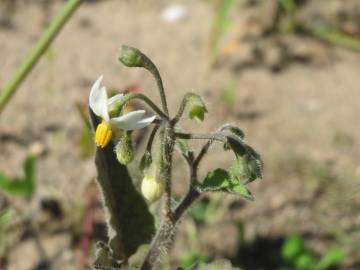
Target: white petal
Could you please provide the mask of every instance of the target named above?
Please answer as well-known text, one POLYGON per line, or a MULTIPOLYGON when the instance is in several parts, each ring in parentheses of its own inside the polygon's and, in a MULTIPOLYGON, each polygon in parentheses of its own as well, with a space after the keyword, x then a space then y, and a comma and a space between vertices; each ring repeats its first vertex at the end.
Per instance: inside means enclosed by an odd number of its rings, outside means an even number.
POLYGON ((124 95, 125 94, 119 94, 115 95, 108 99, 107 103, 108 107, 110 106, 115 102, 121 99, 124 95))
POLYGON ((145 127, 149 125, 155 120, 156 116, 152 116, 141 120, 137 122, 135 127, 132 129, 140 129, 145 127))
POLYGON ((104 87, 100 87, 100 86, 103 76, 100 76, 93 85, 89 96, 89 105, 90 107, 96 115, 101 117, 108 122, 109 118, 107 107, 107 97, 106 88, 104 87))
POLYGON ((155 116, 143 119, 142 118, 145 114, 145 110, 138 110, 126 114, 119 117, 113 118, 109 121, 113 124, 119 128, 126 130, 132 130, 142 128, 150 124, 157 117, 155 116))

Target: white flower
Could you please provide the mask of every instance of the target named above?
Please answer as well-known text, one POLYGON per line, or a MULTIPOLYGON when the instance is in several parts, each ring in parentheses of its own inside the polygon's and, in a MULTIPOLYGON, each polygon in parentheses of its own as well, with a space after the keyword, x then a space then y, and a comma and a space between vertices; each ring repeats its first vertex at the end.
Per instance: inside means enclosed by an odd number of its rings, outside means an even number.
POLYGON ((100 76, 92 86, 89 98, 89 105, 92 110, 97 116, 101 117, 103 121, 97 126, 95 134, 95 142, 97 146, 104 148, 110 141, 112 137, 112 130, 116 128, 124 130, 133 130, 143 128, 147 126, 153 122, 156 116, 152 116, 147 118, 143 118, 146 112, 143 110, 138 110, 126 113, 118 117, 110 118, 108 110, 109 106, 115 102, 121 99, 124 95, 122 94, 118 94, 108 99, 107 93, 105 87, 101 87, 102 76, 100 76))

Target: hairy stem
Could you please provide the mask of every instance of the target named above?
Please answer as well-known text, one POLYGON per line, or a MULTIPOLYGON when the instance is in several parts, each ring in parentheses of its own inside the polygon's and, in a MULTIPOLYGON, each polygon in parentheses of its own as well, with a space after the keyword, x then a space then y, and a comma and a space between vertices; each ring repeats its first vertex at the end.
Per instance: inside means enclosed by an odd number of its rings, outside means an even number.
POLYGON ((182 216, 195 200, 200 197, 201 193, 197 190, 193 184, 196 180, 196 171, 193 165, 190 165, 190 184, 189 189, 187 193, 182 200, 175 209, 171 217, 165 216, 157 234, 154 239, 150 249, 140 269, 141 270, 151 270, 162 255, 165 255, 173 243, 178 221, 180 220, 182 216))
POLYGON ((171 126, 167 123, 164 129, 164 132, 162 140, 163 153, 163 157, 164 171, 163 171, 165 179, 165 195, 166 211, 166 215, 170 218, 172 214, 171 205, 171 193, 172 195, 171 186, 171 182, 172 176, 171 178, 172 170, 172 161, 175 142, 175 139, 173 127, 171 126))
POLYGON ((151 270, 162 255, 165 255, 173 243, 177 227, 177 223, 185 212, 191 205, 194 201, 200 197, 201 193, 192 186, 190 188, 186 195, 176 208, 173 215, 171 219, 170 218, 166 218, 161 225, 148 253, 140 269, 141 270, 151 270))
POLYGON ((226 137, 223 135, 218 133, 208 134, 197 134, 185 133, 177 132, 176 131, 175 136, 182 139, 197 139, 210 140, 214 140, 222 142, 226 142, 226 137))
POLYGON ((134 99, 139 99, 143 101, 152 109, 163 119, 164 119, 168 120, 169 118, 157 105, 146 96, 140 93, 131 93, 126 95, 122 98, 122 99, 117 102, 116 102, 109 108, 109 112, 110 116, 114 116, 118 114, 121 109, 125 104, 134 99))
POLYGON ((179 121, 182 116, 184 112, 190 96, 196 95, 192 93, 187 93, 183 98, 182 102, 181 103, 178 111, 176 115, 171 121, 172 124, 174 125, 179 121))
POLYGON ((23 81, 34 67, 41 57, 46 51, 54 39, 59 33, 66 23, 71 17, 80 4, 81 4, 82 0, 69 0, 66 4, 61 12, 52 22, 25 58, 21 64, 17 69, 10 80, 6 83, 4 87, 0 93, 0 114, 5 106, 23 81))
POLYGON ((155 125, 152 130, 147 143, 146 148, 146 152, 147 150, 150 154, 151 153, 153 142, 158 129, 159 129, 159 125, 155 125))
POLYGON ((151 72, 155 79, 157 83, 158 88, 162 104, 162 107, 164 111, 167 116, 169 115, 168 109, 165 92, 164 89, 162 80, 159 72, 157 68, 153 62, 148 58, 146 56, 144 67, 151 72))

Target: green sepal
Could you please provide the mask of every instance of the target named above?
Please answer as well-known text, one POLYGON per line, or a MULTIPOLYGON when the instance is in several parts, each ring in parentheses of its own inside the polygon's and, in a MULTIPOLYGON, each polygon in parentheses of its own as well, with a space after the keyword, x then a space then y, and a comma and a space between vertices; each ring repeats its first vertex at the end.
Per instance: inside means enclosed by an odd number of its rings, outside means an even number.
POLYGON ((204 102, 203 101, 200 96, 199 96, 195 94, 192 94, 187 97, 187 104, 186 104, 188 112, 188 115, 190 119, 196 119, 200 121, 203 121, 205 117, 205 113, 207 113, 208 112, 204 102))
POLYGON ((120 135, 118 143, 116 144, 115 151, 117 159, 121 164, 126 165, 133 161, 135 155, 134 152, 133 144, 132 143, 131 132, 124 132, 120 135))

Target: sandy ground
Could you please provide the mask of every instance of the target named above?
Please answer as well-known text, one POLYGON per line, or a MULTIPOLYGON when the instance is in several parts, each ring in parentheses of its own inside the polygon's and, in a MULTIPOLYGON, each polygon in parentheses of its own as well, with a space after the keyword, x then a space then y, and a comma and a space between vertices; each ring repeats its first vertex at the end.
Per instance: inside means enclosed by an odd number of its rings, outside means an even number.
MULTIPOLYGON (((104 84, 111 88, 122 89, 136 82, 152 98, 159 102, 154 81, 142 70, 125 68, 117 63, 116 58, 121 45, 126 44, 139 48, 154 60, 160 69, 168 96, 170 111, 174 115, 183 94, 191 90, 203 96, 208 105, 209 113, 205 122, 201 125, 187 121, 181 123, 182 128, 198 132, 212 131, 225 122, 237 123, 245 132, 249 143, 262 154, 265 164, 264 180, 251 184, 256 201, 231 208, 224 218, 206 228, 200 245, 212 255, 236 257, 236 243, 219 244, 219 240, 238 233, 228 221, 246 221, 246 237, 280 237, 293 232, 309 234, 315 248, 320 252, 327 248, 328 242, 322 239, 338 230, 355 239, 359 239, 360 217, 358 213, 360 188, 359 145, 360 134, 358 115, 359 111, 360 55, 344 49, 337 48, 315 41, 297 37, 289 37, 296 43, 302 43, 316 51, 316 59, 310 63, 293 62, 276 74, 265 66, 257 65, 238 69, 234 68, 234 61, 242 61, 242 55, 246 56, 246 44, 226 57, 207 78, 206 74, 209 56, 208 47, 211 21, 214 11, 208 1, 171 1, 185 6, 187 13, 182 20, 171 23, 162 20, 160 14, 170 1, 123 1, 111 0, 84 3, 51 48, 51 55, 42 59, 8 105, 0 117, 0 169, 6 174, 16 176, 26 155, 38 147, 45 148, 46 152, 39 160, 37 189, 33 200, 25 206, 19 198, 18 202, 25 211, 37 208, 42 197, 53 197, 63 202, 67 208, 83 204, 87 188, 94 181, 95 169, 92 159, 81 159, 79 152, 79 134, 82 129, 82 123, 75 106, 76 102, 87 102, 90 86, 100 74, 104 74, 104 84), (230 84, 235 83, 235 101, 232 108, 220 100, 221 91, 230 84), (315 171, 325 168, 326 177, 319 177, 315 171)), ((60 8, 62 3, 58 2, 50 6, 46 13, 37 2, 19 3, 13 18, 13 28, 0 28, 0 85, 4 84, 51 18, 60 8)), ((47 236, 42 240, 49 257, 57 256, 59 262, 53 269, 74 269, 75 255, 67 249, 72 239, 64 233, 56 236, 47 236)), ((9 270, 31 269, 38 260, 32 241, 26 239, 9 255, 9 270), (19 260, 24 252, 30 254, 27 260, 19 260)), ((210 168, 227 167, 233 156, 222 152, 220 147, 214 147, 202 169, 202 175, 210 168)), ((229 36, 241 35, 246 29, 246 10, 238 9, 229 36)), ((177 259, 180 248, 186 248, 185 226, 181 230, 172 256, 177 259)), ((184 190, 183 180, 179 179, 174 189, 180 193, 184 190)), ((183 174, 183 167, 177 167, 174 174, 178 178, 183 174)), ((235 200, 226 196, 225 203, 233 205, 235 200)))

